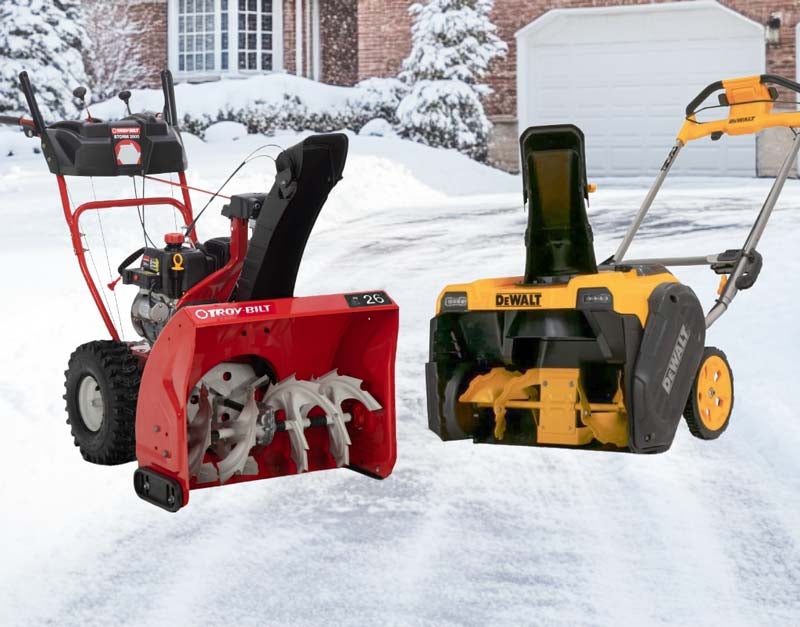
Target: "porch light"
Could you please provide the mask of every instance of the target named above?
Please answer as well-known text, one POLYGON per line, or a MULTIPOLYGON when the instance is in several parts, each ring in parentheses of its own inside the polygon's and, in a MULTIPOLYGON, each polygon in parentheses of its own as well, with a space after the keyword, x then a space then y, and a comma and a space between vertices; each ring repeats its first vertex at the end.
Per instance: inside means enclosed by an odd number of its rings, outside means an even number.
POLYGON ((782 16, 780 12, 773 12, 768 20, 766 24, 765 36, 767 44, 776 45, 780 43, 780 29, 782 21, 782 16))

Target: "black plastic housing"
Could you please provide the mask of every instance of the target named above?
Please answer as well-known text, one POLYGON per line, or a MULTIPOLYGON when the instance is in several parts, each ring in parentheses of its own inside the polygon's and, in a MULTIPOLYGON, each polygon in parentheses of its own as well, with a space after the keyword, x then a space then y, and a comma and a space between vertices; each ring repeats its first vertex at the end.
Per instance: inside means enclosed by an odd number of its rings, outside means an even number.
POLYGON ((701 303, 690 287, 676 283, 663 283, 655 289, 648 300, 649 312, 641 344, 626 395, 633 419, 629 421, 629 447, 633 452, 650 453, 666 451, 671 445, 702 357, 705 340, 705 317, 701 303))
POLYGON ((181 137, 177 129, 151 114, 138 114, 110 122, 70 121, 57 122, 47 127, 42 133, 42 149, 50 170, 54 174, 78 176, 111 176, 166 173, 184 171, 187 167, 187 161, 181 137), (139 163, 131 163, 129 159, 119 159, 120 152, 123 148, 131 154, 140 153, 139 163))

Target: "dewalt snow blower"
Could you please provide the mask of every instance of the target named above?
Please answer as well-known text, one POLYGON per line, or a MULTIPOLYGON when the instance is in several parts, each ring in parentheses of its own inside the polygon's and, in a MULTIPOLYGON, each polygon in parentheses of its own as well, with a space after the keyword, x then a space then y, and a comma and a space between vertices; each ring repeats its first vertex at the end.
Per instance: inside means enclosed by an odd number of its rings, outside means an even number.
POLYGON ((767 75, 716 82, 705 89, 687 106, 685 123, 655 182, 615 254, 597 265, 586 208, 590 186, 587 182, 583 133, 572 125, 527 128, 520 139, 524 197, 528 211, 526 268, 522 277, 483 280, 447 286, 441 293, 430 331, 430 361, 426 367, 429 425, 443 440, 471 439, 481 443, 551 446, 656 453, 670 449, 682 412, 693 435, 705 440, 716 439, 728 426, 734 399, 733 376, 724 352, 705 345, 706 331, 728 308, 738 291, 753 287, 763 264, 756 247, 799 151, 800 112, 772 113, 779 87, 800 93, 800 84, 767 75), (692 140, 754 133, 767 127, 790 127, 795 140, 742 248, 699 257, 626 260, 626 252, 681 149, 692 140), (667 266, 707 265, 722 278, 715 305, 705 315, 696 294, 667 271, 667 266), (698 122, 698 112, 717 107, 729 110, 725 119, 698 122), (720 90, 719 105, 700 108, 707 98, 720 90))
POLYGON ((191 489, 345 466, 378 479, 389 475, 395 462, 394 362, 398 329, 398 308, 383 290, 337 295, 294 297, 295 279, 308 236, 329 193, 341 178, 347 154, 347 137, 342 134, 314 135, 278 154, 276 179, 270 192, 232 195, 221 213, 230 220, 230 237, 216 237, 201 243, 196 236, 194 215, 185 174, 187 164, 178 124, 172 76, 166 70, 161 76, 165 102, 163 113, 130 114, 130 92, 120 93, 130 115, 106 122, 93 118, 45 125, 27 73, 19 75, 32 119, 2 118, 0 122, 20 124, 28 135, 38 137, 50 171, 56 175, 62 203, 80 269, 112 339, 83 344, 72 354, 66 374, 66 408, 73 438, 86 461, 111 465, 138 460, 133 483, 140 498, 173 512, 187 504, 191 489), (141 340, 122 342, 120 322, 112 320, 109 295, 90 272, 79 222, 85 212, 137 206, 146 244, 124 260, 117 271, 123 283, 138 288, 131 310, 132 324, 141 340), (68 176, 139 177, 149 180, 171 182, 153 175, 177 172, 182 201, 167 196, 95 201, 72 208, 66 182, 68 176), (164 247, 151 243, 144 220, 144 208, 156 205, 176 208, 185 225, 181 232, 166 234, 164 247))

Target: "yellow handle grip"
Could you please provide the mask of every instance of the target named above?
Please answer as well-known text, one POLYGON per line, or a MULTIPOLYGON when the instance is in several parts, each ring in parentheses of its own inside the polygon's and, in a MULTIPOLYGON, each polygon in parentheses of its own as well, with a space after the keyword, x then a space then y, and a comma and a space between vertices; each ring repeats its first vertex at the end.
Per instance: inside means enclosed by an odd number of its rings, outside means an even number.
MULTIPOLYGON (((773 113, 773 95, 762 76, 750 76, 741 78, 721 81, 721 86, 725 91, 729 112, 727 118, 699 123, 693 110, 689 113, 678 135, 678 140, 685 144, 693 140, 713 135, 725 134, 732 135, 744 135, 756 133, 764 129, 774 127, 800 127, 800 112, 773 113)), ((709 95, 705 90, 701 95, 709 95)), ((697 99, 691 104, 698 104, 697 99)))

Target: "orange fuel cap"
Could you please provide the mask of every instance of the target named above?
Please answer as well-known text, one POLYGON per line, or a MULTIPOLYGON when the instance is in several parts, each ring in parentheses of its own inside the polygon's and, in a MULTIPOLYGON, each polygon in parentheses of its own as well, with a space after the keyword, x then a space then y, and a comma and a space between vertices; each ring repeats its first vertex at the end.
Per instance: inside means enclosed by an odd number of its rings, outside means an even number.
POLYGON ((165 243, 168 245, 179 245, 183 244, 184 240, 184 235, 181 233, 167 233, 164 237, 165 243))

